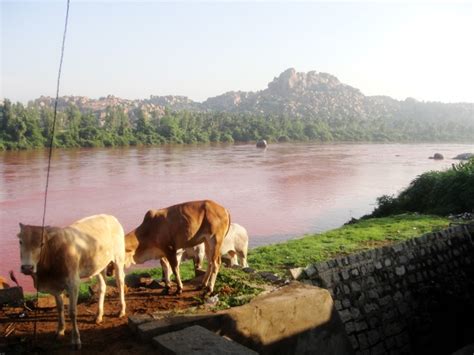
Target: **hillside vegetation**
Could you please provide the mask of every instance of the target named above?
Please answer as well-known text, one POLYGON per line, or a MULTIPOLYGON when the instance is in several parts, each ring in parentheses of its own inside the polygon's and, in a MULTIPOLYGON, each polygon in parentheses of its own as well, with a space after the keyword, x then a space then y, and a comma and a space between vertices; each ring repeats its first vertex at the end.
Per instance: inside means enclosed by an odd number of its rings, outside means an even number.
MULTIPOLYGON (((58 101, 58 113, 54 146, 60 147, 79 147, 153 145, 169 143, 247 142, 265 139, 271 142, 282 141, 309 141, 422 142, 427 141, 472 142, 474 135, 474 103, 445 104, 437 102, 421 102, 411 99, 400 101, 384 96, 365 96, 357 89, 342 83, 335 77, 329 74, 315 72, 299 73, 289 68, 268 84, 268 88, 255 92, 232 91, 199 103, 182 96, 155 96, 142 100, 130 100, 107 96, 97 100, 78 96, 60 97, 58 101)), ((54 100, 48 97, 42 97, 31 102, 27 106, 5 100, 0 105, 0 149, 24 149, 41 148, 48 144, 52 125, 54 100)))
POLYGON ((389 196, 385 195, 377 199, 377 207, 369 217, 382 217, 400 213, 411 212, 415 212, 427 214, 436 214, 440 215, 457 214, 468 212, 474 212, 474 157, 471 160, 453 165, 450 169, 443 171, 432 171, 424 173, 413 180, 408 187, 396 196, 389 196))

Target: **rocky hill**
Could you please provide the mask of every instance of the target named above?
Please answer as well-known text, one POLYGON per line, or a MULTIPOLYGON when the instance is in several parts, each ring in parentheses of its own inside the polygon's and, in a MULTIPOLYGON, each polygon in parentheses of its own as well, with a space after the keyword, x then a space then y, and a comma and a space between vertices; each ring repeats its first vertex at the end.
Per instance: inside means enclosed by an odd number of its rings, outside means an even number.
POLYGON ((243 112, 273 114, 284 114, 292 116, 311 116, 326 118, 332 113, 338 112, 359 117, 364 115, 364 104, 365 96, 357 89, 341 83, 337 78, 329 74, 312 71, 307 73, 298 73, 292 68, 283 72, 269 84, 267 89, 255 93, 237 92, 231 92, 206 100, 203 104, 207 109, 237 112, 243 112))
POLYGON ((325 121, 344 120, 352 121, 385 119, 391 121, 410 119, 415 119, 421 122, 440 119, 454 120, 460 122, 474 124, 474 103, 467 103, 447 104, 436 102, 422 102, 409 98, 403 101, 396 100, 386 96, 366 96, 357 89, 342 83, 335 76, 325 73, 320 73, 313 71, 306 73, 300 73, 291 68, 282 73, 268 84, 267 89, 256 92, 229 92, 219 96, 207 99, 202 105, 208 110, 263 114, 282 114, 290 116, 309 117, 325 121))
MULTIPOLYGON (((447 104, 436 102, 420 102, 409 98, 403 101, 396 100, 385 96, 366 96, 357 89, 342 83, 333 75, 312 71, 302 74, 291 67, 272 80, 266 89, 254 92, 231 91, 215 97, 209 98, 202 103, 196 102, 184 96, 152 96, 148 99, 138 100, 121 99, 113 96, 104 97, 97 100, 84 97, 73 96, 61 97, 58 104, 60 109, 74 103, 81 111, 93 111, 103 116, 108 106, 122 107, 126 113, 136 109, 141 109, 148 112, 154 111, 157 115, 163 115, 166 109, 177 111, 184 110, 206 112, 214 111, 270 115, 286 115, 290 117, 305 117, 328 122, 341 121, 353 122, 357 121, 386 120, 391 123, 401 120, 415 120, 422 124, 435 120, 443 120, 452 121, 456 124, 467 124, 474 125, 474 103, 468 103, 447 104)), ((30 104, 39 106, 52 105, 54 99, 47 97, 41 97, 30 104)))
MULTIPOLYGON (((107 97, 102 97, 98 99, 93 99, 83 96, 63 96, 58 99, 58 109, 63 110, 72 105, 77 107, 82 112, 94 112, 100 117, 105 116, 107 109, 112 107, 117 108, 122 108, 125 113, 130 113, 136 109, 141 109, 147 112, 156 112, 160 115, 164 115, 165 111, 165 106, 154 103, 153 100, 132 100, 119 98, 109 94, 107 97)), ((29 106, 46 107, 54 107, 54 98, 47 96, 41 96, 41 97, 29 103, 29 106)))

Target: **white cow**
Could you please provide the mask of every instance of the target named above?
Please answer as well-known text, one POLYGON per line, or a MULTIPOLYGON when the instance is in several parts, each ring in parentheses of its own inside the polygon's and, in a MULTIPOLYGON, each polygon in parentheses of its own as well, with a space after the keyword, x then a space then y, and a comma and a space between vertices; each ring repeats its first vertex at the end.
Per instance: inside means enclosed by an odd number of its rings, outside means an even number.
MULTIPOLYGON (((225 237, 221 247, 221 256, 225 257, 230 256, 230 266, 239 265, 242 267, 248 267, 247 259, 248 245, 248 241, 249 239, 247 231, 244 227, 236 223, 231 223, 229 230, 225 237)), ((205 252, 204 242, 202 243, 190 248, 180 249, 177 252, 178 264, 183 260, 192 259, 194 263, 195 273, 198 277, 198 270, 202 270, 205 252)), ((163 280, 169 283, 170 277, 170 271, 169 264, 164 257, 160 260, 163 271, 163 280)))
POLYGON ((69 312, 73 328, 72 335, 72 344, 75 349, 81 349, 81 341, 76 319, 78 294, 80 279, 97 276, 99 284, 99 302, 96 323, 100 323, 102 319, 106 285, 105 278, 107 265, 112 262, 115 269, 117 283, 120 293, 121 309, 119 316, 124 316, 126 309, 124 294, 124 277, 125 245, 124 232, 121 225, 115 217, 108 215, 97 215, 82 219, 65 228, 53 227, 44 227, 44 234, 42 226, 33 226, 20 224, 20 231, 18 235, 20 244, 21 272, 32 277, 36 288, 40 291, 48 292, 54 295, 59 318, 56 336, 62 336, 65 332, 64 306, 61 294, 66 289, 70 301, 69 312))

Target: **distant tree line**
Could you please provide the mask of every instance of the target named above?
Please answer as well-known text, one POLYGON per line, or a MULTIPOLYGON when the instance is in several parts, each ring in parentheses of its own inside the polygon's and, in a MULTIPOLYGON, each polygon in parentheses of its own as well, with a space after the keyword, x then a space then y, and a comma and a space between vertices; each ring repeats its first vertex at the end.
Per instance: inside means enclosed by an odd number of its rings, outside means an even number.
MULTIPOLYGON (((54 147, 103 147, 149 145, 157 145, 171 143, 183 144, 218 142, 251 142, 261 139, 265 139, 270 142, 304 141, 328 142, 332 141, 397 142, 421 142, 425 141, 472 142, 474 135, 474 123, 469 126, 452 121, 418 122, 412 119, 391 121, 383 118, 370 120, 309 117, 300 118, 283 115, 276 115, 212 112, 166 111, 164 115, 160 112, 148 112, 141 109, 135 109, 127 112, 121 107, 110 107, 101 115, 91 112, 82 112, 75 106, 70 106, 57 113, 56 131, 54 142, 54 147)), ((5 99, 0 106, 0 150, 32 149, 46 147, 49 143, 53 119, 53 111, 51 107, 26 106, 5 99)))

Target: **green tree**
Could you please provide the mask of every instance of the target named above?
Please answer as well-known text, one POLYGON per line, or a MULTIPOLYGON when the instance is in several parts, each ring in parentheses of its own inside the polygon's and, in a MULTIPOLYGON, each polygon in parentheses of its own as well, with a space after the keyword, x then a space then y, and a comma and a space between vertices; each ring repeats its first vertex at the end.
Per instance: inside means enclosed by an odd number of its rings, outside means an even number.
POLYGON ((103 146, 100 127, 99 126, 99 120, 94 114, 90 113, 85 113, 80 116, 79 133, 79 137, 80 145, 84 147, 96 147, 103 146))

